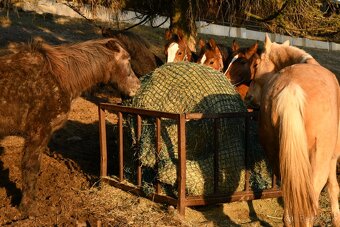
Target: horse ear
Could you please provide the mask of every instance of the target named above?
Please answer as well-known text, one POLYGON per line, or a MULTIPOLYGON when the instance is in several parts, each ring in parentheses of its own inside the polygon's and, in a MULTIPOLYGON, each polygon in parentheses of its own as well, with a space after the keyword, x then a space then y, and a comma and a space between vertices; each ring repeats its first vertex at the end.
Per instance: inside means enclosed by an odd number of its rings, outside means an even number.
POLYGON ((205 40, 201 38, 199 40, 199 45, 200 49, 206 48, 205 47, 205 40))
POLYGON ((232 44, 232 48, 231 46, 233 52, 235 52, 239 50, 240 48, 240 47, 236 40, 233 40, 232 44))
POLYGON ((185 38, 184 37, 184 32, 182 31, 183 30, 178 28, 176 34, 177 32, 178 37, 181 39, 185 38))
POLYGON ((120 47, 118 43, 113 40, 109 40, 106 44, 105 46, 109 49, 116 52, 120 52, 120 47))
POLYGON ((172 36, 172 33, 170 29, 166 29, 165 34, 165 38, 166 40, 170 40, 172 36))
POLYGON ((265 53, 267 53, 267 55, 270 51, 270 50, 272 43, 269 37, 268 33, 266 33, 264 44, 265 53))
POLYGON ((251 59, 249 58, 251 57, 257 52, 258 46, 258 42, 256 41, 252 46, 247 49, 245 56, 247 59, 251 59))
POLYGON ((101 32, 103 37, 109 37, 110 33, 110 28, 107 28, 103 27, 102 29, 101 27, 101 32))
POLYGON ((287 40, 286 41, 282 43, 282 45, 287 46, 291 45, 290 44, 290 42, 291 41, 287 40))
POLYGON ((209 43, 209 44, 214 51, 216 48, 216 43, 214 39, 212 38, 210 38, 209 43))

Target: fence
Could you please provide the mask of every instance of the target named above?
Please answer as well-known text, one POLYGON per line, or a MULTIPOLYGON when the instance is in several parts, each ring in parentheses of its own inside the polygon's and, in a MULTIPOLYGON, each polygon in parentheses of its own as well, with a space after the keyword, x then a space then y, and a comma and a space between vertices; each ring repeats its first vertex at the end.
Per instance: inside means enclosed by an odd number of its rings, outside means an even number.
MULTIPOLYGON (((147 110, 116 105, 104 103, 100 103, 99 108, 100 149, 101 157, 100 173, 104 182, 114 186, 138 195, 142 195, 151 198, 157 202, 165 202, 176 207, 181 215, 185 215, 185 207, 237 201, 241 201, 266 198, 272 198, 281 196, 280 188, 277 185, 276 178, 273 174, 271 188, 256 192, 252 191, 249 182, 250 170, 247 157, 245 160, 245 179, 244 190, 232 193, 225 194, 218 192, 218 144, 215 143, 214 149, 214 193, 211 195, 206 195, 190 196, 186 194, 186 139, 186 122, 195 120, 212 119, 216 126, 221 119, 230 118, 243 118, 245 121, 245 156, 247 156, 249 149, 248 139, 249 135, 249 121, 257 117, 257 112, 247 112, 212 114, 190 113, 185 113, 181 114, 147 110), (136 141, 138 142, 141 136, 143 118, 151 117, 156 119, 155 122, 155 141, 156 151, 160 153, 160 148, 162 119, 173 119, 176 123, 178 131, 178 154, 177 177, 177 197, 168 196, 161 191, 161 182, 155 182, 155 192, 147 195, 142 191, 142 183, 143 167, 140 162, 136 161, 135 166, 136 175, 135 183, 128 182, 124 176, 124 158, 125 152, 124 144, 123 127, 124 115, 128 114, 136 119, 136 141), (106 111, 117 113, 117 132, 118 160, 108 157, 106 121, 106 111), (108 162, 115 162, 118 167, 118 176, 114 177, 108 176, 108 162)), ((216 141, 218 131, 218 127, 214 127, 214 140, 216 141)))

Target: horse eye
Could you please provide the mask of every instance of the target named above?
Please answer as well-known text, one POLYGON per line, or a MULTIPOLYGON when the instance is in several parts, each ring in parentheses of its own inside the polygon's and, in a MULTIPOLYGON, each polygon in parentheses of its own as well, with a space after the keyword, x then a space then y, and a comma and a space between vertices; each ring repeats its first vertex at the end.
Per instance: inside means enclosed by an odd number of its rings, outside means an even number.
POLYGON ((214 61, 210 61, 209 63, 210 65, 214 64, 214 61))
POLYGON ((178 52, 178 55, 182 55, 182 52, 178 52))

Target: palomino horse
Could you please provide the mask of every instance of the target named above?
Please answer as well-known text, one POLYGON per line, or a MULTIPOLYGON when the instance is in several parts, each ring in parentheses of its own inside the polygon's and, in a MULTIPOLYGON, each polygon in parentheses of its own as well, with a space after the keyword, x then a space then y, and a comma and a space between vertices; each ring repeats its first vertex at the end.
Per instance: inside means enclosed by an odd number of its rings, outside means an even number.
POLYGON ((221 47, 216 44, 215 40, 212 37, 207 43, 202 39, 199 40, 200 54, 199 52, 197 63, 201 64, 206 65, 214 69, 222 72, 224 68, 224 63, 226 60, 228 56, 228 52, 223 51, 221 47))
POLYGON ((340 154, 339 140, 340 134, 339 119, 340 95, 338 82, 334 74, 322 66, 310 55, 298 48, 282 44, 272 43, 267 34, 264 45, 265 49, 260 58, 256 60, 257 64, 254 78, 247 95, 246 100, 254 105, 260 106, 260 116, 259 129, 260 141, 273 165, 274 172, 281 178, 285 214, 284 219, 285 225, 303 226, 312 226, 314 218, 317 213, 319 196, 322 189, 327 183, 334 225, 340 227, 340 220, 338 198, 339 188, 336 173, 337 160, 340 154))
POLYGON ((32 202, 35 196, 35 187, 40 169, 41 155, 46 148, 52 133, 63 126, 67 119, 71 106, 72 101, 84 91, 93 85, 100 82, 112 82, 125 95, 133 96, 140 87, 140 82, 131 68, 129 55, 115 39, 92 40, 72 45, 51 46, 41 43, 34 43, 23 48, 20 52, 6 56, 0 57, 0 138, 12 135, 22 136, 25 140, 21 165, 22 175, 22 197, 20 207, 23 215, 34 214, 32 202))
POLYGON ((197 60, 197 56, 194 49, 189 46, 188 41, 185 37, 182 30, 178 29, 176 33, 173 33, 172 31, 168 29, 165 33, 165 38, 167 41, 164 51, 166 58, 166 62, 178 62, 183 61, 196 62, 197 60))
POLYGON ((119 44, 127 51, 129 52, 131 59, 131 66, 133 70, 137 77, 140 77, 149 73, 155 69, 163 64, 163 61, 154 53, 150 49, 151 44, 140 36, 135 33, 128 31, 118 31, 107 28, 102 30, 103 37, 108 37, 115 38, 119 40, 119 44))

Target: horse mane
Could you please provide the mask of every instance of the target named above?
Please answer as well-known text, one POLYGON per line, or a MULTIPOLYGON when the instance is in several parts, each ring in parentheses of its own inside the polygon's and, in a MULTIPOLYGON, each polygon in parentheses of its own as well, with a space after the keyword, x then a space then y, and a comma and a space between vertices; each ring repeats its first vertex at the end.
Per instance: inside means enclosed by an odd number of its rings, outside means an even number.
POLYGON ((275 65, 278 71, 286 67, 294 64, 303 63, 310 63, 319 64, 311 55, 304 50, 294 46, 283 45, 281 44, 273 43, 270 48, 269 58, 275 65))
POLYGON ((148 49, 150 48, 150 44, 144 39, 140 36, 132 32, 128 31, 117 31, 109 29, 110 30, 105 31, 103 34, 104 37, 112 37, 118 39, 124 48, 125 50, 129 50, 132 52, 137 52, 137 53, 143 49, 148 49))
POLYGON ((157 67, 163 64, 163 61, 154 53, 150 50, 151 44, 142 37, 133 32, 129 31, 123 31, 113 30, 109 28, 102 30, 102 35, 105 37, 115 38, 120 45, 127 51, 128 51, 131 57, 131 65, 135 73, 140 76, 144 75, 155 69, 157 67))
POLYGON ((113 51, 106 47, 105 45, 108 41, 114 39, 100 39, 96 40, 92 40, 74 44, 70 44, 55 46, 40 42, 34 42, 30 44, 31 51, 38 51, 45 57, 46 61, 44 70, 48 70, 52 74, 53 74, 60 84, 61 87, 67 91, 73 96, 77 96, 85 89, 89 88, 94 84, 103 81, 103 79, 107 69, 107 62, 112 61, 113 51))

